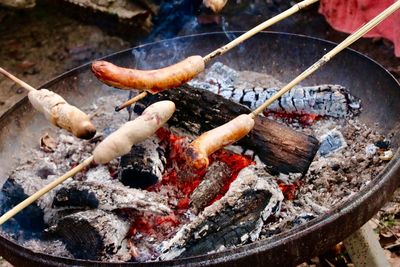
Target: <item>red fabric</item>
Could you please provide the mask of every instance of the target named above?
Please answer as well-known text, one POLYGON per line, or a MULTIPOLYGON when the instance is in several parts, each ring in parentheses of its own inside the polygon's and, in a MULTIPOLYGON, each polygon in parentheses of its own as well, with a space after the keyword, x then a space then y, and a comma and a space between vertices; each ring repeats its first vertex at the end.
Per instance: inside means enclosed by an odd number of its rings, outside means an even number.
MULTIPOLYGON (((351 33, 353 32, 370 20, 396 1, 397 0, 321 0, 319 12, 324 15, 329 24, 336 30, 351 33)), ((400 57, 400 11, 398 10, 388 18, 377 26, 364 37, 383 37, 390 40, 394 43, 396 56, 400 57)))

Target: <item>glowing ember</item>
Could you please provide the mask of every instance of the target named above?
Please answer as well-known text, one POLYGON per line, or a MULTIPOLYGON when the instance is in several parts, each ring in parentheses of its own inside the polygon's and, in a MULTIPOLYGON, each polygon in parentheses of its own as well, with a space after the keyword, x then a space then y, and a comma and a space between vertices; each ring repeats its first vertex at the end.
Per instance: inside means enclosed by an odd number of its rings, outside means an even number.
MULTIPOLYGON (((160 216, 149 213, 142 213, 135 216, 135 220, 132 224, 128 235, 131 239, 133 245, 141 242, 134 242, 143 238, 144 234, 149 239, 160 242, 176 233, 178 226, 189 221, 187 212, 189 208, 191 194, 201 182, 206 174, 206 170, 195 172, 188 170, 184 160, 181 156, 183 151, 189 142, 188 138, 176 136, 163 128, 157 131, 157 135, 166 147, 167 162, 161 182, 148 188, 147 190, 156 192, 163 195, 168 199, 168 203, 174 213, 167 216, 160 216)), ((231 176, 215 198, 208 204, 211 204, 221 198, 228 190, 230 185, 237 177, 239 172, 244 168, 254 163, 251 159, 246 156, 240 155, 227 150, 220 150, 209 157, 210 164, 215 161, 220 161, 225 163, 230 169, 231 176)))
POLYGON ((268 110, 264 112, 264 115, 267 116, 271 115, 273 118, 278 119, 276 118, 282 119, 287 122, 289 123, 298 122, 304 126, 309 126, 313 124, 313 123, 321 118, 322 117, 316 114, 298 113, 277 112, 268 110))
POLYGON ((292 184, 286 184, 283 182, 279 180, 278 179, 278 183, 279 187, 283 194, 286 200, 292 200, 296 198, 298 188, 301 186, 301 182, 299 181, 292 184))

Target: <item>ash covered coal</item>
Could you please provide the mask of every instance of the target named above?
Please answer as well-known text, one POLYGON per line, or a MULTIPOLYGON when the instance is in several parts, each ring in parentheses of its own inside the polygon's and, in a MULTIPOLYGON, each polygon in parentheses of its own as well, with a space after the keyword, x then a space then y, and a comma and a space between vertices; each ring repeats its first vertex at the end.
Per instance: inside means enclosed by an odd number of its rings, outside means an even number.
POLYGON ((263 223, 269 216, 279 212, 281 203, 283 196, 272 176, 265 172, 263 168, 253 166, 249 166, 241 170, 236 180, 231 185, 228 192, 219 200, 207 207, 200 213, 198 217, 185 226, 170 240, 161 245, 161 251, 160 260, 170 260, 176 258, 193 256, 238 245, 257 240, 262 227, 263 223))
MULTIPOLYGON (((210 91, 232 101, 246 105, 251 109, 255 109, 277 92, 284 84, 267 74, 248 71, 237 71, 217 61, 202 76, 190 82, 190 85, 210 91)), ((359 100, 355 97, 349 94, 348 90, 339 85, 328 85, 309 86, 303 87, 297 86, 284 95, 270 106, 268 110, 273 112, 293 114, 312 114, 320 116, 326 116, 338 118, 343 118, 351 116, 360 112, 361 105, 359 100)))
POLYGON ((155 135, 142 142, 133 146, 130 153, 121 157, 118 174, 118 179, 125 185, 135 188, 140 188, 144 189, 155 184, 161 180, 164 169, 164 165, 166 164, 165 151, 164 146, 160 145, 160 141, 155 135))
POLYGON ((115 181, 111 183, 105 184, 100 182, 88 181, 72 181, 61 187, 55 194, 53 200, 53 207, 66 209, 70 208, 93 209, 99 209, 105 211, 132 210, 137 211, 146 211, 159 214, 167 214, 172 211, 164 204, 165 200, 161 199, 158 195, 151 192, 128 188, 115 181))
MULTIPOLYGON (((307 172, 290 171, 285 167, 271 176, 261 149, 244 142, 213 154, 210 159, 211 165, 207 172, 189 173, 182 165, 180 154, 186 143, 201 132, 199 127, 214 127, 220 125, 222 112, 207 112, 211 109, 197 104, 196 109, 200 115, 205 112, 208 117, 200 125, 201 117, 196 116, 196 123, 178 122, 172 120, 174 127, 162 129, 154 137, 132 148, 131 153, 104 166, 91 166, 32 206, 1 229, 3 235, 32 250, 59 256, 108 261, 135 261, 139 262, 187 257, 217 251, 262 239, 266 239, 317 218, 347 200, 370 182, 384 167, 391 152, 390 142, 382 135, 358 121, 356 114, 360 111, 360 103, 343 88, 336 86, 301 87, 286 100, 284 107, 285 112, 313 112, 321 116, 307 124, 290 121, 284 117, 272 117, 280 123, 287 124, 285 131, 294 129, 303 133, 302 137, 316 136, 322 145, 307 172), (34 218, 36 230, 28 222, 27 218, 34 218), (141 184, 143 177, 150 180, 148 184, 141 184), (129 188, 131 180, 138 189, 129 188), (301 96, 306 96, 306 101, 298 102, 301 96)), ((102 131, 92 141, 82 141, 66 135, 60 130, 57 135, 46 136, 43 146, 27 152, 27 158, 10 175, 0 194, 1 209, 5 211, 90 155, 96 143, 126 121, 126 113, 114 113, 112 107, 126 100, 114 95, 97 99, 94 104, 84 110, 90 114, 95 114, 93 121, 102 131)), ((213 91, 217 86, 228 84, 227 88, 236 88, 231 95, 221 86, 220 94, 249 106, 254 105, 273 87, 279 87, 282 83, 264 74, 235 70, 223 66, 211 73, 202 81, 194 81, 202 84, 215 78, 222 79, 209 86, 213 91), (240 93, 237 88, 243 88, 243 97, 237 98, 240 93), (218 71, 227 73, 216 77, 218 71)), ((196 96, 213 104, 216 98, 208 98, 196 92, 196 96)), ((241 105, 230 105, 239 111, 248 112, 248 108, 241 105)), ((281 136, 283 131, 277 131, 270 139, 281 136)), ((186 113, 192 115, 192 100, 186 113)), ((180 105, 182 115, 186 107, 180 105)), ((253 136, 253 140, 261 140, 253 136)))

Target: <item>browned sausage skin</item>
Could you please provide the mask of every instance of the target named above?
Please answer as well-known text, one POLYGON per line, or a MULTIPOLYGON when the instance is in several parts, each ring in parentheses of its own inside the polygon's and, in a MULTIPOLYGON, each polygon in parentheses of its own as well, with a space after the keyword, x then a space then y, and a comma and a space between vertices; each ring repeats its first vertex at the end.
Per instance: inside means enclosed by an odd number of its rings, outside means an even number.
POLYGON ((233 143, 239 140, 248 134, 254 128, 254 120, 252 115, 248 114, 243 114, 221 126, 204 133, 193 141, 185 152, 185 158, 188 165, 197 170, 202 170, 208 167, 209 163, 208 156, 223 147, 233 143))
POLYGON ((205 66, 204 59, 200 56, 191 56, 173 65, 164 68, 153 70, 139 70, 120 67, 105 61, 96 61, 92 63, 92 70, 96 77, 107 85, 122 89, 132 89, 145 90, 153 94, 172 88, 179 86, 192 79, 204 70, 205 66))

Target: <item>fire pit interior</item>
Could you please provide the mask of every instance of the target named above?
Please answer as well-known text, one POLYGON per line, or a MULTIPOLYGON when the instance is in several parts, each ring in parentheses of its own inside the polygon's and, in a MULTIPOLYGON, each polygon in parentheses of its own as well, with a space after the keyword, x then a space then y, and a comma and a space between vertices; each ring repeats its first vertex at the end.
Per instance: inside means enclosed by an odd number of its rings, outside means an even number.
MULTIPOLYGON (((270 107, 256 123, 255 130, 241 141, 211 155, 209 168, 195 173, 186 167, 181 153, 194 137, 258 106, 288 80, 316 58, 323 49, 331 44, 295 36, 271 34, 263 34, 234 52, 211 64, 202 75, 183 86, 143 99, 127 112, 114 113, 113 107, 127 99, 127 94, 99 83, 84 66, 49 84, 93 117, 93 121, 100 130, 96 137, 88 141, 79 140, 62 131, 45 126, 44 119, 34 113, 26 102, 19 106, 18 124, 9 124, 2 135, 9 135, 19 149, 8 142, 1 145, 1 161, 6 162, 2 175, 6 179, 0 193, 0 209, 3 213, 90 155, 96 144, 130 118, 140 115, 144 108, 157 101, 167 99, 175 102, 177 110, 172 119, 152 137, 141 143, 133 146, 130 153, 106 165, 92 165, 48 194, 19 214, 1 228, 1 235, 32 251, 59 257, 106 262, 139 262, 175 260, 210 254, 225 253, 248 244, 259 244, 272 242, 284 234, 294 232, 320 220, 349 203, 378 178, 397 150, 397 137, 394 133, 395 119, 379 113, 386 121, 376 120, 379 103, 373 103, 371 95, 377 84, 364 83, 361 77, 345 74, 354 72, 358 65, 350 66, 344 56, 352 56, 362 61, 368 60, 350 51, 339 57, 314 77, 295 88, 270 107), (298 144, 285 144, 285 136, 297 135, 298 144), (281 45, 295 39, 299 45, 295 47, 281 45), (294 57, 282 57, 286 48, 294 57), (313 42, 317 43, 313 51, 307 51, 313 42), (343 59, 346 63, 346 69, 334 66, 343 64, 343 59)), ((115 62, 147 68, 154 68, 174 62, 185 56, 180 52, 203 52, 204 39, 214 40, 213 45, 224 42, 224 35, 216 34, 178 39, 141 47, 111 57, 115 62)))

